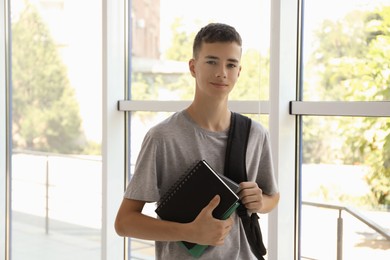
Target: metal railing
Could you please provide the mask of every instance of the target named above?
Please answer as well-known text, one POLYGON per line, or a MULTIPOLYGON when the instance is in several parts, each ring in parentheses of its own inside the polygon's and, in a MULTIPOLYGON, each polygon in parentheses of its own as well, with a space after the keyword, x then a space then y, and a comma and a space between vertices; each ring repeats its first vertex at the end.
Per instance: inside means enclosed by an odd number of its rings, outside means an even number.
POLYGON ((53 203, 49 195, 50 193, 50 189, 53 189, 53 185, 51 180, 52 174, 53 176, 52 164, 55 164, 51 161, 55 158, 72 159, 76 161, 94 162, 101 163, 101 157, 99 156, 71 155, 73 154, 59 154, 47 152, 34 151, 26 150, 19 150, 13 149, 13 155, 19 154, 26 155, 34 156, 38 156, 42 158, 42 162, 44 165, 43 170, 44 168, 44 179, 37 182, 36 185, 44 185, 44 208, 45 206, 44 213, 45 233, 49 235, 50 229, 50 219, 51 221, 50 212, 50 205, 53 203))
POLYGON ((390 241, 390 233, 385 229, 376 223, 366 217, 356 210, 350 207, 337 205, 328 204, 303 201, 301 205, 305 205, 320 208, 324 208, 329 209, 338 210, 337 229, 337 260, 342 260, 343 256, 343 224, 342 211, 346 212, 378 233, 383 236, 386 240, 390 241))

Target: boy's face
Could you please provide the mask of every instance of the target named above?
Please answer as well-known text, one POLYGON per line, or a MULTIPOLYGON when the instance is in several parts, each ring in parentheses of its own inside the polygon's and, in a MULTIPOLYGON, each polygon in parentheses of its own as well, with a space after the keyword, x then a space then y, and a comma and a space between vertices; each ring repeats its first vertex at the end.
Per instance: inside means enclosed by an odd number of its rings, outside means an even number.
POLYGON ((209 96, 218 96, 223 98, 227 96, 233 88, 240 74, 241 66, 240 67, 241 51, 241 46, 234 42, 223 43, 219 42, 215 43, 205 43, 203 42, 197 56, 189 61, 190 70, 192 75, 196 80, 196 86, 198 94, 209 96))

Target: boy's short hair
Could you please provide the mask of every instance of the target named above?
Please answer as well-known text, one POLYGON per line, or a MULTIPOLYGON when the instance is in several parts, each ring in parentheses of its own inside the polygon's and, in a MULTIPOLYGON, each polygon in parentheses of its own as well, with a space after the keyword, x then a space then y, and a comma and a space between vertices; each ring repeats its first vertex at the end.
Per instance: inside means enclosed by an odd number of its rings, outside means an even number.
POLYGON ((200 49, 203 42, 207 43, 224 42, 236 42, 240 46, 242 46, 242 40, 240 35, 235 28, 229 25, 221 23, 211 23, 201 28, 195 37, 193 44, 193 58, 197 57, 200 49))

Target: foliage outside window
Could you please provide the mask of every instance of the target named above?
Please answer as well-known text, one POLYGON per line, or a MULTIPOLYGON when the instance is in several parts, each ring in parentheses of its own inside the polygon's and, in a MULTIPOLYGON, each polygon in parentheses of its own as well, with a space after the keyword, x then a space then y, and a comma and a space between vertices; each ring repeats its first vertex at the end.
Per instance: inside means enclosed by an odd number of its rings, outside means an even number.
MULTIPOLYGON (((371 11, 353 11, 338 21, 325 20, 317 31, 316 36, 316 47, 305 69, 305 75, 304 100, 339 101, 390 101, 390 6, 384 6, 371 11)), ((367 199, 374 205, 390 206, 390 138, 390 121, 378 118, 339 118, 335 120, 331 118, 324 117, 320 119, 314 118, 306 118, 305 123, 312 130, 303 132, 303 137, 305 145, 303 149, 303 163, 322 163, 361 164, 370 166, 370 172, 365 178, 371 190, 371 197, 367 199)))
POLYGON ((13 148, 17 149, 57 153, 74 154, 84 153, 89 154, 100 154, 100 144, 87 140, 82 127, 79 105, 76 99, 74 90, 68 78, 67 69, 60 56, 60 51, 51 34, 48 27, 43 20, 35 6, 26 1, 23 10, 12 18, 12 80, 13 98, 12 102, 13 120, 13 148))

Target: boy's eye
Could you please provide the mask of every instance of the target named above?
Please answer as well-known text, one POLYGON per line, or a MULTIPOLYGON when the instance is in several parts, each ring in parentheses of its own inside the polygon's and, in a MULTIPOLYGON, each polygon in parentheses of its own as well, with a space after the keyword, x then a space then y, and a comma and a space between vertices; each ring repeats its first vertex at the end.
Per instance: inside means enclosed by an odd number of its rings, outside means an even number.
POLYGON ((229 69, 230 68, 234 68, 237 67, 236 64, 228 64, 229 69))
POLYGON ((217 62, 213 60, 209 60, 208 62, 207 60, 207 64, 210 64, 215 65, 216 63, 217 62))

